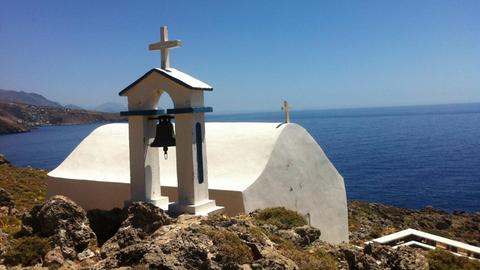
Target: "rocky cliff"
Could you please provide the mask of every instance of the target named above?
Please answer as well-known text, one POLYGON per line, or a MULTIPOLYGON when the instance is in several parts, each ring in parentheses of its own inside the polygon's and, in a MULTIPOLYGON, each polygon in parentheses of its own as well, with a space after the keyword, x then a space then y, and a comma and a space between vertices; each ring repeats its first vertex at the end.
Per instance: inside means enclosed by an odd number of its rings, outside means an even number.
POLYGON ((476 246, 480 246, 480 212, 472 213, 457 211, 451 213, 429 207, 422 209, 404 209, 378 203, 374 203, 355 201, 349 201, 349 220, 350 242, 360 244, 367 240, 409 228, 411 228, 467 243, 476 246))
POLYGON ((26 132, 38 126, 57 125, 80 124, 87 124, 101 122, 120 122, 127 120, 116 113, 105 113, 59 107, 48 107, 8 102, 9 103, 4 103, 0 102, 0 134, 16 133, 21 132, 26 132))
POLYGON ((369 245, 362 249, 348 244, 334 246, 319 241, 320 231, 301 222, 302 217, 291 211, 280 208, 260 210, 250 214, 232 217, 218 215, 206 217, 197 217, 186 215, 171 217, 160 209, 148 203, 137 202, 125 208, 93 213, 87 213, 72 201, 62 196, 55 196, 23 215, 21 230, 11 238, 4 237, 3 250, 0 263, 10 267, 21 265, 36 265, 37 269, 45 268, 86 269, 272 269, 428 269, 428 261, 424 255, 408 247, 396 250, 376 245, 369 245), (97 230, 103 226, 111 226, 113 235, 105 235, 105 230, 97 230), (97 240, 103 238, 108 238, 103 244, 97 240), (292 217, 296 222, 290 222, 292 217))

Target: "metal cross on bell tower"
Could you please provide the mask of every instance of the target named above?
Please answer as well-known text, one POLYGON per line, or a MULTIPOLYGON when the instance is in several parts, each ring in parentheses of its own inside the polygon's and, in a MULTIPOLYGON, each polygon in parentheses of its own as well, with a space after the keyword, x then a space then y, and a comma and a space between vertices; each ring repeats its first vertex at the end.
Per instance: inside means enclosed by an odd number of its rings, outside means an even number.
POLYGON ((153 43, 149 45, 149 50, 160 50, 161 54, 161 69, 165 69, 170 68, 169 57, 169 49, 172 48, 176 48, 181 46, 181 41, 179 40, 175 40, 169 41, 168 38, 168 30, 166 26, 162 26, 160 29, 160 34, 161 38, 160 42, 153 43))

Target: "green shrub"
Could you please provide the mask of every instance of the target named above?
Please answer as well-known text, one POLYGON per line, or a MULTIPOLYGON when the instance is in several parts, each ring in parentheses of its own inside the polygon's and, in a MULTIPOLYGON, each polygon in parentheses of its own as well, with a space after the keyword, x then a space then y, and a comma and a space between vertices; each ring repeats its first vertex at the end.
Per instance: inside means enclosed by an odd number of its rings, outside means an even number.
POLYGON ((440 248, 434 250, 427 253, 427 257, 429 265, 431 270, 472 270, 476 269, 476 270, 480 269, 480 262, 475 260, 471 260, 467 258, 457 256, 447 251, 440 248))
POLYGON ((257 241, 263 244, 265 243, 266 237, 268 237, 266 232, 259 227, 255 227, 257 226, 253 227, 249 227, 248 229, 250 233, 255 239, 257 241))
POLYGON ((19 231, 21 227, 21 221, 17 218, 13 216, 1 216, 0 219, 0 230, 10 235, 13 235, 19 231))
POLYGON ((311 252, 303 250, 290 241, 284 240, 279 244, 278 248, 280 253, 284 256, 290 259, 296 263, 301 270, 333 270, 337 269, 336 264, 336 260, 329 254, 321 248, 315 250, 311 252))
POLYGON ((262 224, 269 224, 277 226, 280 229, 290 229, 295 227, 302 226, 307 224, 303 216, 296 212, 295 211, 289 210, 283 207, 276 207, 272 208, 267 208, 260 210, 253 215, 255 220, 262 224))
POLYGON ((337 261, 335 257, 326 251, 324 248, 321 247, 314 250, 314 254, 315 256, 323 261, 324 269, 337 269, 336 264, 337 266, 337 261))
POLYGON ((235 262, 239 264, 251 263, 253 261, 253 257, 251 249, 244 243, 241 240, 237 235, 224 229, 219 228, 217 229, 204 228, 200 231, 209 236, 215 246, 217 247, 219 256, 215 259, 221 263, 235 262))
POLYGON ((272 241, 278 245, 277 248, 279 251, 279 253, 288 258, 296 263, 301 270, 337 270, 337 265, 336 267, 337 262, 335 258, 321 247, 310 251, 304 250, 292 242, 272 233, 262 230, 260 231, 272 241))
POLYGON ((43 258, 50 248, 49 244, 48 239, 34 236, 35 237, 25 237, 13 240, 9 249, 8 248, 4 257, 6 265, 16 265, 21 264, 25 266, 30 265, 34 265, 38 263, 42 262, 43 258))
POLYGON ((383 231, 382 227, 377 226, 373 226, 369 234, 370 237, 374 238, 378 238, 382 236, 383 235, 383 231))

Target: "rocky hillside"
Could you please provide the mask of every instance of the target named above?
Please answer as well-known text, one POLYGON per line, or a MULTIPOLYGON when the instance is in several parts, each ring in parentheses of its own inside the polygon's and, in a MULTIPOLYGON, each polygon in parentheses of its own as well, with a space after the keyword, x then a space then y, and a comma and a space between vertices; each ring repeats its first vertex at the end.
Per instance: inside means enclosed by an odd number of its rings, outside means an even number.
POLYGON ((96 112, 58 107, 47 107, 15 103, 4 103, 0 102, 0 134, 16 133, 21 132, 26 132, 38 126, 55 125, 82 124, 87 124, 101 122, 117 122, 126 121, 126 119, 121 117, 116 113, 108 113, 96 112))
POLYGON ((7 90, 0 89, 0 101, 6 103, 17 103, 37 106, 44 107, 55 107, 60 108, 63 106, 56 102, 50 100, 41 95, 34 93, 28 93, 23 91, 19 91, 7 90))
POLYGON ((349 202, 349 219, 350 241, 353 243, 360 244, 367 240, 409 228, 415 229, 464 242, 476 246, 480 246, 480 212, 475 213, 457 212, 450 213, 429 207, 424 209, 407 209, 399 208, 377 203, 373 203, 354 201, 349 202))
POLYGON ((66 197, 56 195, 41 205, 36 206, 28 213, 23 215, 21 229, 11 237, 3 236, 2 258, 0 262, 7 266, 34 265, 48 269, 62 268, 68 269, 259 269, 365 269, 428 269, 428 260, 424 255, 410 248, 392 249, 375 245, 369 245, 363 250, 350 245, 328 245, 318 240, 321 233, 318 229, 307 226, 300 215, 282 208, 260 210, 251 214, 232 217, 218 215, 206 217, 197 217, 186 215, 171 217, 160 209, 150 204, 140 202, 134 203, 127 208, 110 211, 87 212, 66 197))
POLYGON ((407 247, 394 250, 388 247, 375 245, 363 245, 363 240, 369 240, 379 231, 400 229, 410 223, 420 229, 434 227, 444 234, 457 235, 457 239, 467 242, 477 241, 480 231, 470 226, 475 223, 478 227, 478 214, 456 213, 452 214, 431 210, 413 210, 401 209, 378 204, 351 202, 349 208, 352 240, 362 245, 343 244, 339 245, 330 245, 319 240, 321 233, 318 229, 308 226, 303 218, 295 212, 282 208, 263 209, 249 214, 230 217, 219 215, 207 217, 196 217, 185 215, 175 217, 169 216, 160 209, 148 203, 135 203, 126 208, 107 211, 96 210, 87 212, 66 197, 56 196, 44 202, 46 175, 44 171, 13 167, 3 158, 0 165, 0 269, 10 268, 19 269, 33 266, 37 269, 398 269, 480 269, 480 263, 456 257, 442 250, 427 252, 407 247), (457 233, 467 228, 468 234, 462 234, 463 240, 457 233), (450 226, 440 225, 444 220, 451 220, 450 226))

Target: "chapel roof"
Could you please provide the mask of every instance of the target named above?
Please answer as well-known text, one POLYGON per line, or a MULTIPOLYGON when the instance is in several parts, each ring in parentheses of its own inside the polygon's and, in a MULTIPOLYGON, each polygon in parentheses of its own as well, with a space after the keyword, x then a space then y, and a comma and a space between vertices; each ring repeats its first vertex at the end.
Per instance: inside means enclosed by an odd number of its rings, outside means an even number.
MULTIPOLYGON (((255 182, 265 169, 280 136, 287 125, 280 126, 276 123, 217 123, 207 122, 205 129, 209 131, 205 133, 207 143, 206 148, 208 155, 208 183, 209 189, 222 190, 243 191, 255 182), (242 157, 242 166, 239 166, 239 156, 242 157), (253 132, 244 132, 248 130, 253 132)), ((116 123, 104 125, 96 129, 80 143, 64 161, 54 170, 49 173, 50 177, 72 180, 130 184, 129 157, 129 132, 127 123, 116 123)), ((177 187, 176 152, 176 146, 169 147, 168 159, 159 158, 161 186, 177 187)))
POLYGON ((148 77, 155 73, 159 74, 166 78, 187 88, 193 90, 206 90, 210 91, 214 89, 209 85, 191 76, 176 69, 172 68, 161 69, 159 68, 154 68, 146 73, 141 77, 121 91, 119 93, 120 96, 124 96, 129 90, 142 81, 148 77))

